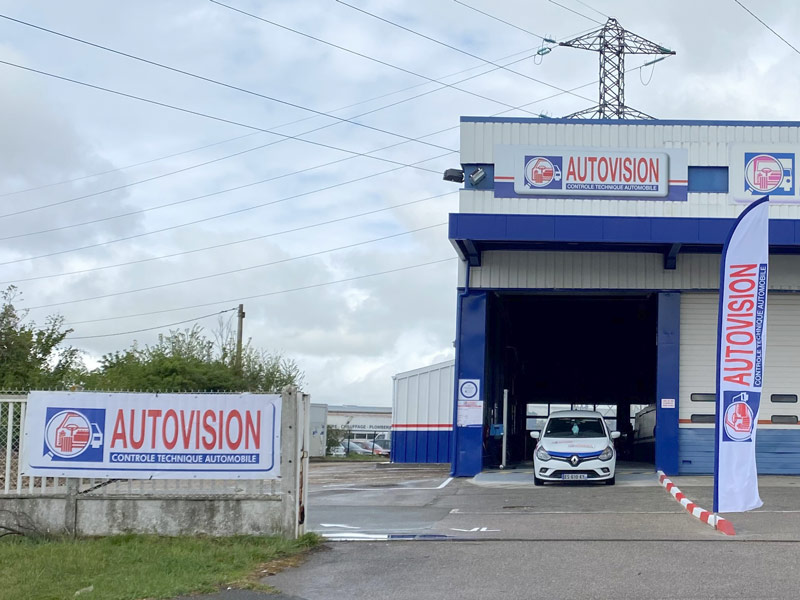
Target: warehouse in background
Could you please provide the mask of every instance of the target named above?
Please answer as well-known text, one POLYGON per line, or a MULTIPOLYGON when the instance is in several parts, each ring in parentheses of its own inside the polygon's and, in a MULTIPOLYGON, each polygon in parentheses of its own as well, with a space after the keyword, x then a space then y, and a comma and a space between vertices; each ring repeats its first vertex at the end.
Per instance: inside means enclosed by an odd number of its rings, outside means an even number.
POLYGON ((433 446, 442 458, 452 428, 452 473, 465 477, 501 463, 503 432, 506 436, 508 464, 530 459, 534 443, 529 434, 553 410, 572 407, 599 409, 616 418, 613 426, 631 434, 631 416, 654 404, 639 435, 655 430, 655 466, 669 474, 713 471, 717 305, 721 248, 736 217, 754 198, 771 195, 769 302, 765 380, 756 444, 760 473, 800 473, 800 207, 800 187, 795 184, 800 145, 800 122, 535 119, 463 117, 461 121, 461 170, 449 170, 445 177, 463 181, 458 214, 450 214, 449 237, 461 260, 458 283, 455 376, 450 412, 429 416, 431 411, 443 411, 440 403, 418 393, 413 417, 400 411, 405 386, 431 388, 430 374, 412 372, 395 377, 395 432, 406 431, 408 460, 423 460, 433 446), (502 415, 504 394, 507 398, 507 416, 502 415))
POLYGON ((392 432, 393 444, 391 457, 393 462, 402 463, 451 463, 451 452, 453 425, 454 361, 452 360, 393 375, 392 432))

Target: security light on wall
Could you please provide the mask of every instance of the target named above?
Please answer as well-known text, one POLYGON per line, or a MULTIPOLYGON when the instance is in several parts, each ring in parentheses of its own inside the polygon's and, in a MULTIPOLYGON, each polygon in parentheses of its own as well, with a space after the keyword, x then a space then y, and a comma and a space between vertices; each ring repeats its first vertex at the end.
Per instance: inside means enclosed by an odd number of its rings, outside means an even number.
POLYGON ((478 167, 474 172, 469 175, 469 181, 472 186, 477 186, 480 182, 484 180, 486 176, 486 172, 482 167, 478 167))
POLYGON ((460 169, 446 169, 442 178, 446 181, 450 181, 460 183, 464 182, 464 171, 460 169))

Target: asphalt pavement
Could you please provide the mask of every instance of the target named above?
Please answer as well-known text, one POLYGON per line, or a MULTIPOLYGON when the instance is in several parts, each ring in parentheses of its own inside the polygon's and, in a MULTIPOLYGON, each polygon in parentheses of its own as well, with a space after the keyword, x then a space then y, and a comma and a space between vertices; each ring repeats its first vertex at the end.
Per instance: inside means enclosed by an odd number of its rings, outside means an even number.
MULTIPOLYGON (((800 477, 761 477, 760 484, 765 507, 750 513, 727 515, 738 531, 735 537, 726 536, 689 515, 659 484, 651 464, 620 463, 615 487, 578 482, 534 487, 530 466, 503 471, 488 471, 474 478, 451 479, 445 466, 408 467, 357 463, 311 465, 307 529, 328 538, 321 548, 311 554, 305 564, 262 580, 282 591, 283 596, 265 596, 252 592, 227 591, 207 599, 252 600, 263 597, 310 600, 378 598, 411 599, 511 597, 556 599, 611 598, 797 598, 800 587, 800 517, 800 477)), ((674 481, 689 498, 710 509, 711 477, 674 477, 674 481)))

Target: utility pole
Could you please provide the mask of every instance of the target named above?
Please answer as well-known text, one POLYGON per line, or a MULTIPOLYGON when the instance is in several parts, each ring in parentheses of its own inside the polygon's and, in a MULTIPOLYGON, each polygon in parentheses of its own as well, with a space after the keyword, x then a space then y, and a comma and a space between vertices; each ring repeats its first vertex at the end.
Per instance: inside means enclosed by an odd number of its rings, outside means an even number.
POLYGON ((245 315, 243 304, 238 304, 238 315, 237 338, 236 347, 235 368, 235 372, 240 375, 242 371, 242 351, 243 329, 243 322, 245 315))
MULTIPOLYGON (((599 84, 599 102, 597 106, 579 111, 564 118, 635 119, 652 119, 653 117, 635 109, 625 106, 624 99, 625 54, 674 55, 673 51, 626 30, 613 18, 609 18, 603 27, 597 30, 561 43, 558 45, 599 52, 600 73, 599 84)), ((666 55, 644 64, 649 65, 664 59, 666 55)))

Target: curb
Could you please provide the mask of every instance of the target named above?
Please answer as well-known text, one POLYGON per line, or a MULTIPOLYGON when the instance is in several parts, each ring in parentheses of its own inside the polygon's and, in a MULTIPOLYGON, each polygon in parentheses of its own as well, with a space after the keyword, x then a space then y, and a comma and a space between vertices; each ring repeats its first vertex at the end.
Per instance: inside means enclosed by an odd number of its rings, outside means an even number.
POLYGON ((657 471, 659 482, 691 515, 697 518, 702 522, 729 536, 735 536, 735 531, 731 522, 709 511, 704 510, 688 499, 662 471, 657 471))

